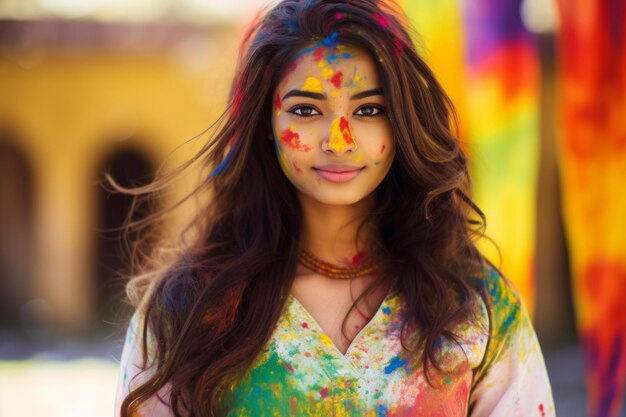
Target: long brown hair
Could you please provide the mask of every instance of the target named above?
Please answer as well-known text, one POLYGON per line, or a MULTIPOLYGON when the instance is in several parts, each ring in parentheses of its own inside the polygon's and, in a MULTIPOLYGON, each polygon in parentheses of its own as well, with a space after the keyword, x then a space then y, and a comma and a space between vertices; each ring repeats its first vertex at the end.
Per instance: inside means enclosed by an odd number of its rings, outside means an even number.
MULTIPOLYGON (((406 298, 407 315, 403 335, 407 329, 420 329, 417 345, 404 347, 420 357, 425 367, 437 365, 436 344, 439 337, 455 338, 450 329, 457 323, 471 318, 472 304, 471 276, 481 269, 484 262, 473 241, 483 232, 484 216, 470 198, 470 181, 467 160, 454 134, 455 121, 451 103, 426 63, 420 58, 409 35, 406 21, 395 5, 380 0, 283 0, 257 19, 246 35, 228 107, 212 136, 192 161, 199 161, 207 170, 203 181, 187 198, 205 193, 212 195, 185 227, 195 236, 172 262, 158 269, 153 261, 163 242, 154 241, 143 264, 151 272, 131 280, 128 290, 142 300, 140 313, 145 316, 142 353, 148 358, 147 333, 151 333, 154 354, 149 365, 154 372, 149 381, 129 393, 122 405, 122 416, 128 416, 167 383, 171 386, 171 403, 175 415, 218 416, 220 393, 249 367, 269 339, 282 310, 295 273, 302 216, 295 190, 280 169, 272 143, 266 139, 271 136, 272 94, 297 53, 313 43, 328 40, 362 48, 375 57, 397 151, 391 170, 376 191, 377 203, 365 222, 374 234, 373 250, 383 261, 378 280, 369 290, 398 276, 398 286, 406 298)), ((164 188, 168 179, 160 179, 146 188, 125 191, 146 197, 164 188)), ((165 212, 149 217, 149 224, 159 224, 165 212)))

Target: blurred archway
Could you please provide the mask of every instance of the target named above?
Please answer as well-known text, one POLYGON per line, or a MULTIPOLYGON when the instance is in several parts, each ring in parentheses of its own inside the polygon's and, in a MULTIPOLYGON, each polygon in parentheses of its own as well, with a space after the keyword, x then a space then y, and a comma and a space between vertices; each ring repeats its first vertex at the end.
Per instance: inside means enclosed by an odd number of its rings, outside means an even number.
MULTIPOLYGON (((131 207, 133 203, 133 197, 125 194, 113 192, 110 186, 106 184, 98 188, 98 233, 96 247, 96 263, 95 280, 97 329, 106 330, 110 324, 115 325, 126 318, 130 311, 130 307, 124 303, 124 289, 130 270, 130 257, 128 243, 135 237, 133 234, 127 235, 123 232, 123 227, 129 219, 131 207)), ((99 170, 99 178, 102 179, 104 173, 108 173, 119 184, 125 187, 134 187, 144 185, 152 181, 154 174, 154 168, 145 153, 133 147, 117 148, 104 159, 99 170)), ((138 207, 129 220, 139 220, 147 215, 148 207, 138 207)))
POLYGON ((32 263, 33 199, 33 184, 31 168, 28 163, 25 153, 16 145, 15 137, 6 131, 0 131, 0 327, 19 328, 21 324, 20 312, 27 302, 32 291, 33 280, 31 267, 32 263))

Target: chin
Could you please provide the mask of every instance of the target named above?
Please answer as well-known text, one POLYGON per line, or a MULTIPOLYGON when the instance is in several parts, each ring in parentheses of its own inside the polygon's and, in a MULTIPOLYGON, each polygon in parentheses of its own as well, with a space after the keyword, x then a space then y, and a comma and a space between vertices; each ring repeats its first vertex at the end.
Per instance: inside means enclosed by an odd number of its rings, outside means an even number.
POLYGON ((353 205, 367 199, 371 194, 371 192, 359 192, 350 190, 341 192, 340 191, 334 192, 329 192, 310 194, 308 196, 313 199, 323 204, 330 205, 343 205, 341 206, 349 205, 353 205))

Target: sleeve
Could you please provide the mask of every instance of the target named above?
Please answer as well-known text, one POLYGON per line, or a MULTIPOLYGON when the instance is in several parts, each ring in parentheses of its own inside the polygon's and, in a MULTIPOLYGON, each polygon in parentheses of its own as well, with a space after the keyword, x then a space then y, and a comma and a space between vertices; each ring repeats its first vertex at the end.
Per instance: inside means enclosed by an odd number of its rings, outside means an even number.
POLYGON ((489 312, 489 339, 486 352, 481 365, 475 370, 469 405, 469 417, 546 417, 555 416, 555 409, 550 384, 541 350, 534 329, 524 306, 519 296, 509 283, 497 271, 491 271, 484 284, 489 312))
MULTIPOLYGON (((121 406, 124 399, 131 391, 144 383, 154 374, 152 368, 144 369, 142 366, 144 362, 141 339, 143 323, 139 313, 135 312, 128 327, 121 359, 118 380, 115 403, 115 417, 119 417, 121 412, 121 406)), ((138 412, 133 414, 132 417, 174 417, 169 402, 169 385, 167 385, 146 402, 142 404, 138 412)), ((153 343, 148 333, 148 356, 151 356, 151 347, 153 343)))

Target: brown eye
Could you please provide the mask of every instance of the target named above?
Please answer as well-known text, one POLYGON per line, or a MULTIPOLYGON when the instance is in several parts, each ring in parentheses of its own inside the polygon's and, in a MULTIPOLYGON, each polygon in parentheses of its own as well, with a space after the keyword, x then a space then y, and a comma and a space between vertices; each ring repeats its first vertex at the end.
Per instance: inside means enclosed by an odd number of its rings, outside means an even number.
POLYGON ((297 106, 290 110, 289 109, 289 113, 295 114, 296 116, 303 117, 310 117, 320 115, 322 114, 312 106, 297 106))
POLYGON ((372 117, 381 115, 385 113, 384 108, 383 108, 379 106, 370 105, 366 105, 359 108, 355 113, 355 115, 359 116, 372 117))

